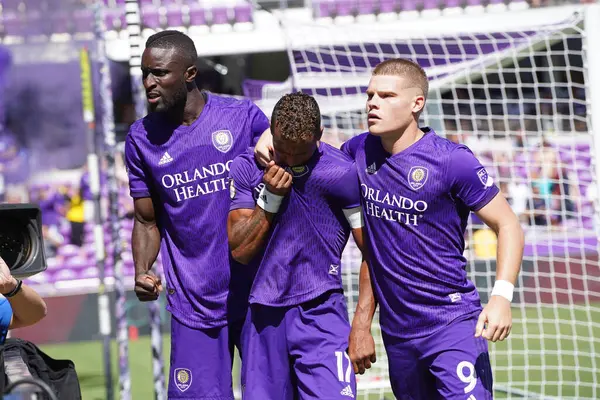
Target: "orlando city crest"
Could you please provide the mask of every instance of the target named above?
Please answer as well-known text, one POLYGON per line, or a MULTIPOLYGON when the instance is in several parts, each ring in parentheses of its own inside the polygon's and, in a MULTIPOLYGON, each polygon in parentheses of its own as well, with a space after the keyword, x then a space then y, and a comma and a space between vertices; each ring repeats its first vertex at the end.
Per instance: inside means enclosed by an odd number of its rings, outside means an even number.
POLYGON ((233 144, 233 138, 231 132, 228 130, 220 130, 212 133, 212 142, 215 148, 221 152, 225 153, 229 151, 233 144))
POLYGON ((411 168, 408 174, 408 181, 410 186, 413 190, 417 190, 421 188, 426 182, 428 178, 428 169, 420 166, 416 166, 411 168))
POLYGON ((304 166, 300 166, 288 167, 287 169, 292 175, 293 177, 297 178, 301 177, 305 175, 309 172, 309 168, 307 166, 303 165, 304 166))
POLYGON ((185 392, 191 386, 192 380, 192 374, 190 369, 184 368, 176 368, 174 371, 174 378, 176 387, 182 392, 185 392))
POLYGON ((482 167, 477 171, 477 175, 479 179, 486 189, 490 187, 494 184, 494 180, 493 179, 488 173, 484 167, 482 167))

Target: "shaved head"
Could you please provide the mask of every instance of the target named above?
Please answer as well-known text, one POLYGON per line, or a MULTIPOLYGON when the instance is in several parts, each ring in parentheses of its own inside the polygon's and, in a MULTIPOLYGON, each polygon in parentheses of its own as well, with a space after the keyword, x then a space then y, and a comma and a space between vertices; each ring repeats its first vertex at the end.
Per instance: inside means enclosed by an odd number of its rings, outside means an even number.
POLYGON ((429 87, 427 75, 423 69, 416 63, 407 59, 398 58, 384 61, 376 66, 372 74, 374 76, 398 76, 404 78, 404 79, 410 87, 415 87, 420 89, 424 97, 427 98, 429 87))

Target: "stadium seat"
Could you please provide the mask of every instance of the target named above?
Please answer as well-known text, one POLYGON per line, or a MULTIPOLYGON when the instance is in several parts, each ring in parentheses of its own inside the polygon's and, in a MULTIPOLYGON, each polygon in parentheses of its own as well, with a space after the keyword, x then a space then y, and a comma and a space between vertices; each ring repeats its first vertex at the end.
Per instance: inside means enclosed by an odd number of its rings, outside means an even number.
POLYGON ((403 7, 405 4, 403 3, 410 3, 414 6, 415 1, 413 0, 405 0, 397 3, 395 0, 379 0, 379 13, 382 14, 391 13, 395 13, 397 10, 397 5, 401 5, 403 7))
POLYGON ((214 25, 219 24, 228 24, 230 23, 229 10, 227 7, 215 7, 211 9, 210 10, 212 16, 211 23, 212 24, 214 25))
POLYGON ((356 3, 352 0, 337 0, 335 4, 335 13, 336 17, 344 17, 353 16, 356 12, 356 3))
POLYGON ((189 22, 190 26, 203 26, 207 24, 206 9, 196 2, 189 5, 189 22))
POLYGON ((27 26, 26 22, 24 20, 18 13, 10 11, 4 11, 2 14, 2 23, 4 27, 4 32, 6 36, 24 36, 27 26))
POLYGON ((333 15, 334 7, 334 3, 330 0, 319 0, 313 2, 313 12, 314 18, 318 19, 323 18, 329 18, 333 15))
POLYGON ((234 7, 234 17, 236 23, 240 24, 251 23, 253 20, 252 11, 252 5, 248 3, 242 3, 244 4, 239 4, 234 7))
POLYGON ((50 15, 50 33, 57 35, 71 33, 72 29, 71 27, 72 25, 70 15, 70 11, 54 10, 50 15))
POLYGON ((94 20, 93 11, 88 9, 78 9, 73 11, 74 31, 73 33, 89 33, 94 31, 94 20))
POLYGON ((375 0, 362 0, 364 1, 359 1, 357 7, 357 14, 362 15, 366 15, 375 14, 377 7, 376 9, 376 4, 375 0))
POLYGON ((188 10, 188 6, 183 6, 183 7, 179 4, 170 3, 165 5, 165 9, 166 21, 168 27, 171 28, 178 27, 182 27, 186 25, 186 20, 189 21, 188 10))
POLYGON ((161 29, 161 20, 159 10, 160 9, 151 4, 145 4, 147 5, 142 5, 141 10, 141 16, 142 26, 149 29, 156 30, 161 29))

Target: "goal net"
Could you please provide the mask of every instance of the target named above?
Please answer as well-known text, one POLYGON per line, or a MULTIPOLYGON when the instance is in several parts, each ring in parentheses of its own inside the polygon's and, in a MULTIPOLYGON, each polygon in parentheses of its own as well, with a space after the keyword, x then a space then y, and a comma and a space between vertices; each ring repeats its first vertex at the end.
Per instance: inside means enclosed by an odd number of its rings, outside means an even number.
MULTIPOLYGON (((288 20, 282 22, 288 42, 292 73, 288 81, 281 83, 262 83, 256 88, 259 105, 268 113, 282 93, 299 90, 316 96, 322 109, 326 129, 323 140, 338 144, 365 130, 365 90, 373 67, 384 59, 400 57, 412 59, 424 67, 430 78, 430 92, 422 123, 451 140, 467 144, 486 166, 520 218, 526 233, 525 254, 513 304, 513 330, 507 341, 490 345, 497 398, 600 398, 600 271, 598 257, 598 168, 593 141, 600 133, 594 130, 592 108, 598 109, 600 83, 592 77, 600 48, 591 42, 597 34, 587 22, 599 17, 598 6, 572 6, 492 14, 447 16, 431 19, 415 18, 392 22, 338 24, 329 22, 307 22, 288 20)), ((469 277, 475 282, 485 305, 495 278, 496 237, 472 216, 466 236, 469 277)), ((378 361, 371 370, 359 378, 359 399, 393 398, 389 387, 387 361, 378 328, 374 323, 378 361)), ((350 243, 344 255, 344 273, 349 312, 353 313, 358 295, 359 251, 350 243)))

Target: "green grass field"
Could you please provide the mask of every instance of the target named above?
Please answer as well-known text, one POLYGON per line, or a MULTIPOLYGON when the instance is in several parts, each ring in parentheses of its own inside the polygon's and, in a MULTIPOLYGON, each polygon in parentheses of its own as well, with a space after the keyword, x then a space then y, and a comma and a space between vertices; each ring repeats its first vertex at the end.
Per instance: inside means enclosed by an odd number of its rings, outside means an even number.
MULTIPOLYGON (((589 399, 600 398, 600 311, 589 314, 581 310, 542 308, 530 308, 523 313, 520 309, 513 309, 514 324, 511 338, 503 343, 491 344, 492 356, 495 365, 494 378, 499 388, 510 386, 510 394, 498 389, 495 394, 495 398, 532 398, 534 393, 542 393, 547 397, 589 399), (587 323, 591 314, 592 324, 587 323)), ((68 358, 74 361, 80 381, 84 400, 105 400, 101 342, 84 342, 41 346, 53 358, 68 358)), ((136 341, 130 342, 130 365, 132 384, 132 396, 133 400, 153 398, 152 368, 149 337, 141 337, 136 341)), ((378 394, 356 397, 371 400, 394 399, 390 392, 378 391, 378 394)), ((112 350, 115 387, 117 380, 117 348, 114 342, 112 350)), ((168 369, 169 337, 164 337, 165 367, 168 369)), ((379 353, 379 362, 385 362, 379 353)))

